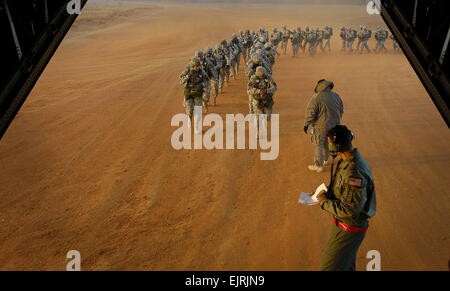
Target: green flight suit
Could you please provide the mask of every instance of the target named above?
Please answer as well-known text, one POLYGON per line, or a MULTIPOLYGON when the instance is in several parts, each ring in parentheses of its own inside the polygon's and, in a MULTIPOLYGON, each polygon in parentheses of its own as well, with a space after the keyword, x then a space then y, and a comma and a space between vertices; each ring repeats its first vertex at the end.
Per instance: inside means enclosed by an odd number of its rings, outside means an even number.
MULTIPOLYGON (((327 193, 327 200, 321 203, 321 208, 333 215, 335 219, 353 227, 368 228, 368 218, 374 216, 376 211, 376 197, 373 179, 370 167, 360 154, 358 150, 354 149, 353 153, 345 160, 339 161, 329 189, 327 193)), ((334 225, 332 228, 330 238, 320 264, 319 270, 355 270, 356 255, 360 245, 365 237, 365 233, 358 233, 346 231, 334 225)))

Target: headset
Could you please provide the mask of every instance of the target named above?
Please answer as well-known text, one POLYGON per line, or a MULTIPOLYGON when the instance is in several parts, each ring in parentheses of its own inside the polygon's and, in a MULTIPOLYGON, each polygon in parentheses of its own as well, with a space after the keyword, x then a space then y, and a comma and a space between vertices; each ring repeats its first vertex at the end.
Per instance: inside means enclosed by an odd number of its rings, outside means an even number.
POLYGON ((345 140, 347 139, 349 135, 351 135, 350 140, 351 141, 353 140, 354 136, 353 132, 348 129, 345 125, 337 125, 335 128, 334 133, 332 137, 333 139, 332 141, 328 143, 328 147, 333 160, 331 168, 330 176, 330 180, 329 184, 328 189, 331 189, 333 182, 334 175, 333 171, 334 167, 334 162, 338 152, 340 152, 343 148, 345 140))
POLYGON ((351 135, 350 141, 352 141, 354 137, 354 134, 344 125, 338 125, 338 127, 336 131, 333 136, 333 141, 328 143, 328 147, 331 154, 333 158, 335 158, 337 154, 337 152, 341 152, 344 143, 346 139, 346 136, 351 135))

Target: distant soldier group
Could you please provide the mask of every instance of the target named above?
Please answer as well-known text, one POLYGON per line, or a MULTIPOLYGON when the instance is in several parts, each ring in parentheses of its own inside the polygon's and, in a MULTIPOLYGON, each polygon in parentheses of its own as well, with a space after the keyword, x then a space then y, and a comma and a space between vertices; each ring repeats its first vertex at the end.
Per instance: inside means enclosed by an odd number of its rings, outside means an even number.
POLYGON ((318 46, 323 52, 331 51, 330 42, 331 37, 333 34, 332 27, 325 26, 323 30, 318 29, 320 28, 312 29, 306 27, 304 31, 299 27, 293 29, 292 31, 287 29, 286 25, 283 24, 282 31, 278 31, 277 28, 274 28, 269 40, 272 46, 276 49, 281 42, 281 48, 284 54, 286 54, 289 40, 291 41, 293 57, 297 57, 300 48, 304 54, 307 48, 310 55, 315 55, 318 46))
MULTIPOLYGON (((293 57, 297 57, 300 49, 305 53, 306 49, 311 56, 315 56, 317 47, 323 52, 331 52, 330 40, 333 34, 333 29, 327 25, 322 29, 305 27, 304 31, 299 27, 290 30, 283 24, 281 32, 275 27, 270 35, 263 26, 256 31, 247 29, 232 34, 231 40, 223 40, 213 48, 207 46, 204 51, 198 50, 188 64, 186 68, 180 76, 180 82, 185 86, 183 105, 191 120, 196 106, 208 112, 208 105, 212 94, 214 107, 216 105, 218 95, 223 92, 225 83, 229 84, 230 78, 237 79, 239 74, 241 58, 245 65, 244 71, 249 80, 247 90, 250 113, 258 115, 264 114, 270 118, 274 106, 273 96, 277 88, 276 84, 272 76, 273 67, 277 56, 281 56, 277 50, 280 44, 282 52, 286 54, 289 41, 291 41, 293 57)), ((366 25, 361 25, 359 33, 351 28, 342 27, 340 34, 342 41, 342 50, 353 51, 353 43, 358 38, 357 49, 363 54, 365 48, 369 52, 371 52, 367 43, 372 36, 372 32, 366 25)), ((385 30, 379 27, 374 35, 376 42, 375 52, 381 52, 386 51, 384 44, 389 36, 393 42, 394 51, 399 51, 398 42, 385 30)))
MULTIPOLYGON (((340 32, 340 36, 342 40, 342 50, 344 51, 348 49, 351 52, 353 52, 353 44, 357 37, 358 40, 356 50, 363 54, 365 48, 368 53, 372 52, 371 51, 367 43, 372 36, 372 31, 365 25, 360 25, 360 31, 358 32, 350 27, 348 28, 342 27, 340 32)), ((386 47, 384 45, 385 41, 389 38, 393 41, 393 48, 395 52, 399 52, 400 50, 398 43, 395 38, 391 33, 390 37, 388 31, 378 26, 376 31, 374 37, 376 41, 375 52, 379 53, 387 51, 386 47)))

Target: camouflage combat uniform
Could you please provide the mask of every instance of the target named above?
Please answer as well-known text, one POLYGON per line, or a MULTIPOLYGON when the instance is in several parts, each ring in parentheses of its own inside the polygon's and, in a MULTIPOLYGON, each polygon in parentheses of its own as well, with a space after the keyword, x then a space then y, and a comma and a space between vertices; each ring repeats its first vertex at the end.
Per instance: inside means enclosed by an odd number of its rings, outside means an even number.
POLYGON ((345 27, 342 27, 340 32, 340 36, 342 40, 342 49, 340 49, 345 51, 347 46, 347 40, 346 42, 347 37, 347 33, 345 27))
POLYGON ((296 29, 294 29, 292 33, 291 40, 293 54, 294 58, 296 56, 298 56, 298 52, 300 47, 301 37, 299 31, 298 33, 296 29))
POLYGON ((206 85, 209 80, 206 72, 200 68, 196 71, 192 67, 188 70, 184 71, 180 76, 180 83, 184 85, 184 101, 186 112, 191 119, 193 115, 194 106, 202 106, 203 102, 203 97, 204 89, 206 85))
POLYGON ((325 26, 325 29, 323 33, 323 38, 325 41, 324 45, 323 46, 323 51, 325 51, 327 47, 329 52, 330 50, 331 52, 330 41, 331 37, 333 34, 332 28, 327 26, 325 26))
POLYGON ((352 46, 357 36, 357 32, 351 28, 350 28, 346 30, 346 36, 347 46, 349 49, 351 53, 353 50, 352 46))
POLYGON ((317 35, 315 31, 313 30, 312 30, 308 33, 307 40, 309 44, 308 50, 311 56, 315 55, 316 51, 317 43, 317 35))
POLYGON ((400 48, 398 43, 393 34, 392 33, 389 37, 393 42, 393 48, 395 52, 400 52, 400 48))
POLYGON ((287 47, 288 43, 289 40, 291 35, 291 31, 286 28, 286 26, 283 26, 282 36, 281 43, 281 49, 282 49, 284 54, 286 54, 287 47))
POLYGON ((257 77, 256 74, 251 77, 248 83, 247 90, 248 95, 251 96, 252 107, 253 111, 257 116, 261 114, 266 114, 269 118, 272 113, 274 101, 273 100, 273 96, 277 89, 277 85, 271 75, 266 73, 262 78, 257 77))
POLYGON ((212 49, 212 48, 207 47, 206 49, 206 53, 205 58, 212 64, 213 68, 212 73, 213 75, 214 76, 210 78, 210 85, 213 90, 214 100, 214 105, 216 105, 216 100, 218 95, 219 89, 219 74, 222 67, 222 63, 221 63, 219 58, 215 55, 212 49))
POLYGON ((377 42, 376 44, 375 51, 376 52, 387 51, 387 50, 384 45, 384 43, 388 37, 388 32, 385 30, 381 28, 378 28, 378 29, 374 36, 377 42))
POLYGON ((364 51, 364 48, 366 48, 367 52, 370 52, 370 50, 367 43, 369 42, 367 41, 371 38, 372 32, 372 31, 366 27, 364 27, 363 32, 363 36, 361 44, 361 53, 365 52, 364 51))
POLYGON ((219 87, 220 93, 222 93, 226 77, 226 73, 227 67, 226 68, 227 62, 227 60, 221 46, 219 45, 217 45, 214 54, 218 61, 220 62, 221 66, 218 70, 219 80, 219 87))

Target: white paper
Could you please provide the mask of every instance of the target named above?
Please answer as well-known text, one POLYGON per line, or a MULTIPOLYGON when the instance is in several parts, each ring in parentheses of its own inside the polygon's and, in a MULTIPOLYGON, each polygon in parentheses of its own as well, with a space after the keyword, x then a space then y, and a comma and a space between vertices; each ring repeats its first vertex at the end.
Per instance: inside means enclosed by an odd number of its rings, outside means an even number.
POLYGON ((298 203, 308 205, 314 205, 318 203, 317 197, 319 193, 323 190, 327 191, 327 188, 325 184, 323 183, 319 186, 318 186, 314 194, 315 195, 310 196, 308 193, 302 192, 299 198, 298 203))

